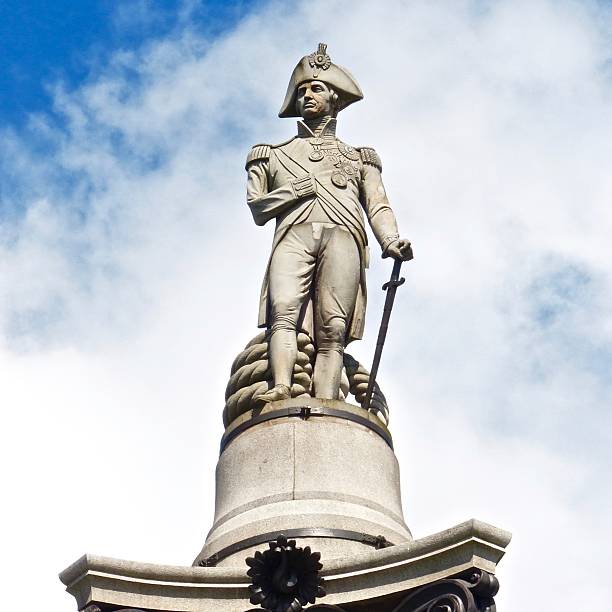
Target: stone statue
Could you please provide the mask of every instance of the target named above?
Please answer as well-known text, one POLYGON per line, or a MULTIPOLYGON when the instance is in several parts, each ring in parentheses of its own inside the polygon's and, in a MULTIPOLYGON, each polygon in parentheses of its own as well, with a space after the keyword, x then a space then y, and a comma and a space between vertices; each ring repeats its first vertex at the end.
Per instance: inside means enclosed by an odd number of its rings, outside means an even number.
POLYGON ((269 357, 274 386, 254 399, 263 403, 290 398, 292 378, 298 352, 297 333, 304 330, 315 341, 316 353, 311 394, 317 398, 338 399, 345 345, 363 335, 366 300, 365 269, 369 266, 364 211, 384 256, 407 261, 412 258, 410 241, 400 238, 395 217, 389 204, 381 178, 382 163, 374 148, 349 146, 336 137, 337 113, 363 97, 360 87, 349 72, 331 61, 324 44, 320 44, 317 51, 302 58, 293 71, 279 117, 300 117, 297 136, 279 145, 258 144, 253 147, 247 158, 247 201, 256 224, 263 225, 272 219, 277 220, 272 249, 261 293, 259 326, 269 329, 269 357))
POLYGON ((381 181, 381 162, 373 148, 352 148, 335 138, 336 114, 363 95, 347 71, 331 63, 324 44, 317 52, 302 59, 293 72, 280 117, 301 115, 297 137, 278 145, 255 145, 247 158, 248 202, 257 225, 276 219, 273 247, 262 291, 260 331, 234 359, 225 395, 224 426, 216 472, 214 523, 191 567, 145 564, 91 555, 83 556, 59 575, 82 612, 130 612, 186 610, 225 612, 347 612, 359 609, 380 612, 494 612, 498 581, 493 574, 511 535, 475 519, 415 542, 403 517, 399 465, 393 449, 387 402, 375 380, 395 293, 403 281, 399 275, 402 262, 412 257, 410 243, 401 239, 381 181), (365 216, 369 221, 384 256, 394 258, 375 352, 370 373, 345 351, 345 345, 363 334, 367 256, 365 216), (358 405, 346 401, 350 393, 358 405))

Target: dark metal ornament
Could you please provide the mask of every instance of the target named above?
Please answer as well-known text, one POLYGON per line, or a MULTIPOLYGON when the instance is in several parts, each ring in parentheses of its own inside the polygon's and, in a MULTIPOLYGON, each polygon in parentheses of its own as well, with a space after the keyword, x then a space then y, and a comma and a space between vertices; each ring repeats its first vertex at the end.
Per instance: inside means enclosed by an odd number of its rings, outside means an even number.
POLYGON ((320 560, 320 553, 311 551, 310 547, 297 548, 295 540, 288 540, 284 535, 279 535, 276 540, 269 543, 269 549, 263 552, 257 551, 254 557, 247 558, 246 562, 249 567, 247 574, 253 582, 249 587, 251 594, 250 603, 260 606, 268 612, 301 612, 308 603, 314 604, 317 598, 326 596, 320 571, 322 567, 320 560))
MULTIPOLYGON (((91 604, 81 612, 102 612, 101 608, 95 604, 91 604)), ((134 608, 118 608, 114 610, 116 611, 114 612, 144 612, 143 610, 134 608)))
MULTIPOLYGON (((349 530, 326 528, 312 528, 292 528, 287 530, 285 537, 293 539, 298 538, 313 538, 338 539, 356 542, 372 547, 378 550, 395 545, 381 535, 375 535, 349 530)), ((277 534, 268 532, 246 538, 233 543, 221 549, 208 557, 200 559, 197 564, 200 567, 214 567, 222 560, 238 552, 254 548, 274 540, 277 534)), ((305 409, 303 419, 307 421, 310 417, 305 409)), ((333 414, 339 417, 339 411, 333 414)), ((356 422, 365 423, 365 419, 356 422)))
MULTIPOLYGON (((320 407, 294 406, 274 410, 252 417, 224 434, 222 438, 220 452, 222 453, 231 441, 248 429, 261 423, 281 418, 298 418, 306 420, 312 417, 321 418, 330 417, 339 418, 358 423, 374 432, 382 438, 389 447, 393 448, 392 439, 387 429, 380 426, 376 422, 366 418, 359 414, 354 414, 348 411, 336 408, 320 407)), ((355 371, 360 367, 360 363, 345 353, 345 369, 355 371)), ((380 396, 384 397, 378 386, 374 384, 373 397, 380 396)), ((294 535, 294 529, 289 537, 305 537, 294 535)), ((263 542, 259 541, 254 546, 263 542)), ((269 541, 268 538, 262 541, 269 541)))
POLYGON ((346 188, 348 181, 346 175, 339 171, 337 171, 332 174, 331 179, 332 183, 339 188, 346 188))
POLYGON ((499 583, 495 576, 484 571, 475 569, 453 579, 443 579, 417 589, 410 593, 392 612, 496 612, 494 597, 498 593, 499 583))

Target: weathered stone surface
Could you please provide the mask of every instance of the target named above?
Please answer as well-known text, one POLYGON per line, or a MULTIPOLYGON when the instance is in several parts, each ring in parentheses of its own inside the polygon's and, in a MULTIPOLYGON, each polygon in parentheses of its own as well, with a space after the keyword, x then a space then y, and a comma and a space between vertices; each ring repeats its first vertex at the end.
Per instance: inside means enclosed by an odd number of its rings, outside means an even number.
MULTIPOLYGON (((453 528, 419 540, 380 550, 369 550, 361 554, 327 561, 322 569, 327 595, 323 603, 327 606, 345 606, 364 601, 362 609, 366 611, 369 600, 399 596, 404 592, 438 580, 450 577, 474 568, 493 573, 511 538, 509 533, 477 520, 470 520, 453 528)), ((244 558, 239 567, 178 567, 132 562, 90 555, 86 555, 60 574, 60 578, 77 601, 78 608, 82 609, 91 604, 99 604, 104 609, 115 609, 125 607, 173 612, 242 612, 253 608, 248 603, 249 593, 244 558)))
MULTIPOLYGON (((404 521, 401 503, 398 463, 392 450, 382 437, 362 424, 331 416, 312 416, 306 420, 296 417, 286 417, 260 423, 243 432, 228 444, 218 461, 215 521, 204 547, 195 564, 243 540, 270 533, 275 535, 290 530, 311 528, 348 531, 373 537, 381 535, 395 545, 412 540, 404 521)), ((300 540, 300 545, 309 545, 323 554, 323 560, 367 550, 368 544, 344 538, 316 538, 300 540)), ((363 415, 363 410, 339 401, 307 398, 309 408, 327 406, 363 415)), ((220 559, 219 564, 226 566, 237 564, 251 551, 257 548, 257 544, 220 559)), ((295 399, 273 403, 268 410, 303 404, 304 400, 295 399)), ((380 429, 385 427, 376 417, 372 416, 380 429)))

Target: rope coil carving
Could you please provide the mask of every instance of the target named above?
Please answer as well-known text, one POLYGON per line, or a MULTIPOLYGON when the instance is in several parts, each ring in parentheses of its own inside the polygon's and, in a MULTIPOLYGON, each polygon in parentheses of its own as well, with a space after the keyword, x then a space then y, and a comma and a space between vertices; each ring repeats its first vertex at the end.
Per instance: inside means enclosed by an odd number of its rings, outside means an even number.
MULTIPOLYGON (((250 341, 232 363, 230 378, 226 388, 225 398, 226 402, 223 414, 225 428, 236 418, 254 408, 253 398, 274 386, 268 360, 268 345, 266 332, 262 332, 250 341)), ((298 354, 294 368, 291 392, 292 398, 309 397, 312 384, 312 377, 316 352, 314 344, 309 335, 301 332, 297 334, 298 354)), ((357 403, 362 405, 365 399, 370 373, 355 359, 345 352, 344 365, 340 386, 340 400, 346 399, 350 393, 354 396, 357 403)), ((370 408, 387 425, 389 414, 386 398, 376 382, 370 408)))

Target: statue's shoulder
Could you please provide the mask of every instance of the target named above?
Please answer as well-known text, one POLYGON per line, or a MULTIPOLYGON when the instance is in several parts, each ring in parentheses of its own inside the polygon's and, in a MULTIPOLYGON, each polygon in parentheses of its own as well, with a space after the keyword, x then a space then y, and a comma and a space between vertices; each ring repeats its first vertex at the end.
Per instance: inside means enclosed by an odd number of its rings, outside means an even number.
POLYGON ((268 160, 270 155, 271 145, 267 144, 263 144, 259 144, 253 145, 249 153, 245 164, 245 168, 248 169, 249 165, 253 162, 263 160, 263 161, 268 160))
POLYGON ((295 138, 295 136, 285 141, 277 144, 266 144, 262 143, 254 145, 249 152, 245 166, 247 169, 250 164, 256 161, 266 161, 270 158, 270 153, 272 149, 280 148, 292 142, 295 138))
POLYGON ((273 145, 271 145, 271 148, 274 149, 281 148, 293 142, 297 138, 296 136, 292 136, 292 137, 280 143, 273 145))
POLYGON ((362 146, 359 146, 354 149, 358 150, 361 158, 361 160, 364 164, 373 166, 377 168, 382 173, 382 163, 380 157, 374 148, 362 146))

